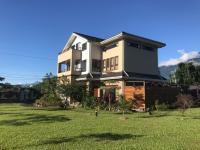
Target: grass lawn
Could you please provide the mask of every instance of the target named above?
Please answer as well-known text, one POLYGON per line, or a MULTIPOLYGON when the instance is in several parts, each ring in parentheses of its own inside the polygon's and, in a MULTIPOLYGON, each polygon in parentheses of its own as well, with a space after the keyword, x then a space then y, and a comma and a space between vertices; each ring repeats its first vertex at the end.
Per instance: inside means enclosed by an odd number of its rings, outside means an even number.
POLYGON ((20 105, 21 104, 0 104, 0 149, 34 149, 38 150, 51 149, 75 149, 79 150, 100 149, 141 149, 156 150, 154 149, 162 150, 166 149, 170 150, 174 149, 189 150, 200 149, 200 110, 199 108, 188 110, 186 113, 186 117, 181 117, 180 112, 176 111, 155 112, 153 116, 150 116, 146 113, 134 113, 125 115, 130 119, 125 120, 119 119, 122 114, 101 111, 98 117, 95 118, 94 111, 90 110, 77 109, 73 110, 59 110, 47 108, 45 109, 38 109, 33 107, 20 105))

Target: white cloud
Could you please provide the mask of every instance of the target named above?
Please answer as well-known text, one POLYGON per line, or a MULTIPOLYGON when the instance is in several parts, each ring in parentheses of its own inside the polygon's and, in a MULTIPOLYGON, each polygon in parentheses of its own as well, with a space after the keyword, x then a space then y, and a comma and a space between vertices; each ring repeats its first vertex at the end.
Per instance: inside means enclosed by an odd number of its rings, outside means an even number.
POLYGON ((182 62, 185 62, 191 59, 195 58, 200 57, 200 52, 198 51, 194 51, 186 52, 183 50, 177 50, 177 51, 180 55, 180 57, 178 58, 170 58, 169 60, 161 62, 159 65, 160 66, 165 66, 176 65, 182 62))

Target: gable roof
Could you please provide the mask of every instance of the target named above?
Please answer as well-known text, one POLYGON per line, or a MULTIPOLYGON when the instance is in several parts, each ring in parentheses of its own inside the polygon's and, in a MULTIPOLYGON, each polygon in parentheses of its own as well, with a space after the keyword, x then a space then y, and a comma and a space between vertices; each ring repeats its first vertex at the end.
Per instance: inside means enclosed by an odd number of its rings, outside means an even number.
POLYGON ((80 33, 76 32, 72 32, 88 40, 89 41, 100 42, 104 40, 104 39, 92 36, 80 33))

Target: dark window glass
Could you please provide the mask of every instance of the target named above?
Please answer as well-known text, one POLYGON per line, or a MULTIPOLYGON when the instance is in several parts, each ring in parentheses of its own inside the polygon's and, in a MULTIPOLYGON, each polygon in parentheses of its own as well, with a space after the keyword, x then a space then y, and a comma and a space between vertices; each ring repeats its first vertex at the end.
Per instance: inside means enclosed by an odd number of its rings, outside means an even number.
POLYGON ((106 60, 105 58, 102 62, 103 70, 104 72, 106 69, 106 60))
POLYGON ((92 62, 92 71, 95 72, 100 72, 101 70, 101 60, 99 60, 93 59, 92 62))
POLYGON ((139 44, 134 42, 128 42, 127 45, 132 47, 139 48, 139 44))
POLYGON ((106 70, 110 70, 110 62, 109 58, 107 59, 106 60, 106 70))
POLYGON ((75 49, 75 45, 74 45, 70 47, 73 49, 75 49))
POLYGON ((67 60, 66 63, 66 71, 70 71, 70 60, 67 60))
POLYGON ((104 50, 107 50, 112 48, 117 47, 117 43, 112 43, 112 44, 105 46, 104 50))
POLYGON ((82 50, 86 50, 87 48, 87 43, 83 43, 85 44, 82 44, 82 50))
POLYGON ((86 70, 86 60, 83 60, 81 66, 82 72, 85 72, 86 70))
POLYGON ((153 47, 142 45, 142 49, 150 51, 153 51, 155 49, 153 47))

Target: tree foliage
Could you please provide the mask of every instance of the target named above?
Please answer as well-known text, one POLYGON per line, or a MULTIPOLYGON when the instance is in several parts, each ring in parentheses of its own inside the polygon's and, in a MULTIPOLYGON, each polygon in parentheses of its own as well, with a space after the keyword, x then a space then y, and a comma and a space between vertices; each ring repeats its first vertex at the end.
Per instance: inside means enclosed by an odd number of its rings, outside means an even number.
POLYGON ((199 84, 200 84, 200 66, 195 66, 191 63, 180 63, 178 66, 178 67, 175 73, 176 79, 178 84, 184 85, 199 84))

